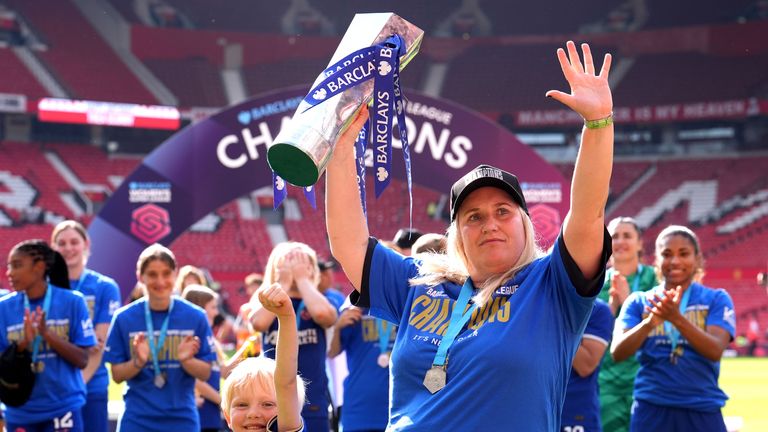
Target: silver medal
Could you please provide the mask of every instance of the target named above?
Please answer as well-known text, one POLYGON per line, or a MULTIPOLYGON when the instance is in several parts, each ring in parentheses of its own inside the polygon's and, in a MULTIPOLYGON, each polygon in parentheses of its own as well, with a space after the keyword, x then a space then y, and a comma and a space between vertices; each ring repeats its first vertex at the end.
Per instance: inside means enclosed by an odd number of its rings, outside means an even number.
POLYGON ((377 363, 380 367, 385 368, 389 366, 389 353, 382 353, 378 356, 377 361, 377 363))
POLYGON ((423 383, 426 388, 433 394, 445 387, 446 383, 446 372, 444 366, 433 365, 427 372, 424 379, 423 383))
POLYGON ((154 381, 154 385, 158 388, 163 388, 166 383, 165 376, 164 378, 163 374, 159 374, 155 376, 154 381))

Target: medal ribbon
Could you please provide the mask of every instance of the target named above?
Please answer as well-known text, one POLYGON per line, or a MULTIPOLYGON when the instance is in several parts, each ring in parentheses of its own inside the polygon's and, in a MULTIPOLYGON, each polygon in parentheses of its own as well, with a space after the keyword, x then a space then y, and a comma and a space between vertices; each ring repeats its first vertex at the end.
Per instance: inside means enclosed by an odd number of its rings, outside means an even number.
POLYGON ((385 331, 384 326, 384 321, 378 318, 375 318, 378 332, 379 340, 379 349, 381 354, 384 354, 390 351, 389 348, 389 341, 393 325, 388 323, 385 331))
POLYGON ((466 324, 477 307, 474 303, 467 308, 473 290, 471 281, 468 277, 462 288, 459 296, 453 307, 448 328, 440 343, 433 362, 433 366, 444 366, 446 362, 448 351, 454 342, 456 337, 460 331, 466 324))
MULTIPOLYGON (((406 54, 405 42, 400 35, 393 35, 380 44, 358 50, 348 55, 329 67, 323 72, 325 79, 309 91, 303 101, 311 108, 343 92, 372 78, 374 79, 373 99, 369 130, 359 136, 355 144, 358 163, 358 183, 363 203, 365 198, 364 185, 364 153, 369 133, 373 136, 375 191, 377 199, 391 182, 392 132, 395 117, 397 118, 404 155, 411 211, 412 216, 412 187, 411 166, 404 112, 405 108, 399 79, 400 57, 406 54)), ((279 198, 280 190, 274 182, 275 207, 279 206, 283 198, 279 198)))
MULTIPOLYGON (((47 320, 50 308, 52 293, 53 290, 50 284, 48 284, 46 290, 45 296, 43 302, 43 308, 44 318, 47 320)), ((39 351, 42 341, 42 336, 38 333, 33 340, 32 361, 32 365, 36 364, 39 351)), ((32 312, 29 299, 25 291, 23 293, 24 305, 25 309, 32 312)))
MULTIPOLYGON (((678 329, 669 322, 664 320, 664 326, 665 334, 667 334, 670 339, 671 343, 671 353, 674 354, 676 347, 678 343, 680 333, 678 329)), ((687 308, 693 284, 685 290, 685 291, 679 305, 680 314, 684 314, 687 308)))
POLYGON ((148 336, 148 341, 150 350, 152 357, 154 373, 156 378, 161 375, 158 358, 159 351, 163 347, 167 332, 171 314, 174 304, 174 300, 171 296, 168 312, 161 327, 160 334, 157 340, 157 345, 155 342, 154 329, 150 312, 149 301, 147 298, 144 303, 145 319, 148 336))
POLYGON ((640 275, 643 268, 643 264, 638 264, 638 268, 632 283, 631 292, 637 292, 639 289, 639 285, 640 275))

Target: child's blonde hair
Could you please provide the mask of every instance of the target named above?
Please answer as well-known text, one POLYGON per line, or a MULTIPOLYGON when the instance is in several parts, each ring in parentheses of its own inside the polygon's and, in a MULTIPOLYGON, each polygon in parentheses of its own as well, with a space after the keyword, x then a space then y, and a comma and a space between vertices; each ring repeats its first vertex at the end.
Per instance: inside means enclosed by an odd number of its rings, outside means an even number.
MULTIPOLYGON (((258 386, 272 394, 276 394, 274 380, 274 376, 276 364, 275 360, 266 357, 262 355, 257 357, 250 357, 245 359, 237 365, 226 379, 220 390, 222 411, 229 417, 229 411, 232 401, 236 393, 258 386)), ((297 374, 297 390, 300 406, 303 406, 305 401, 305 381, 297 374)))

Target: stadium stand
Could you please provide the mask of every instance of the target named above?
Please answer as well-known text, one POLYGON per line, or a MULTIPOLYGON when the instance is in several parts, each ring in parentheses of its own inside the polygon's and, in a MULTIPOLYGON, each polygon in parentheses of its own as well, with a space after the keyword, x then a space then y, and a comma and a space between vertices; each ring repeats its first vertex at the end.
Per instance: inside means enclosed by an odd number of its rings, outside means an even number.
POLYGON ((158 102, 154 97, 128 69, 82 15, 70 0, 51 2, 36 0, 10 0, 6 2, 21 14, 39 38, 44 40, 49 49, 43 52, 35 51, 36 55, 46 64, 73 98, 103 101, 114 101, 152 104, 158 102))

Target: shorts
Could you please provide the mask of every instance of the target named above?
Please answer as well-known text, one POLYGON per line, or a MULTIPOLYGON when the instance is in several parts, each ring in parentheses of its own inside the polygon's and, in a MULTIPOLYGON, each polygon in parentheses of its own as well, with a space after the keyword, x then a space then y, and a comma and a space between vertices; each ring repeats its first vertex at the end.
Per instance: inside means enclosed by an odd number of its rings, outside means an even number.
POLYGON ((89 432, 108 432, 108 393, 88 393, 86 403, 82 408, 82 413, 84 429, 89 432))
POLYGON ((684 408, 660 406, 636 399, 632 406, 632 415, 630 425, 630 432, 643 432, 647 431, 662 432, 694 431, 701 432, 727 432, 725 424, 720 410, 712 411, 701 411, 684 408))
POLYGON ((41 422, 30 424, 20 424, 8 422, 6 425, 6 430, 11 431, 22 430, 26 432, 84 432, 83 421, 80 409, 76 409, 65 413, 55 418, 41 422))

